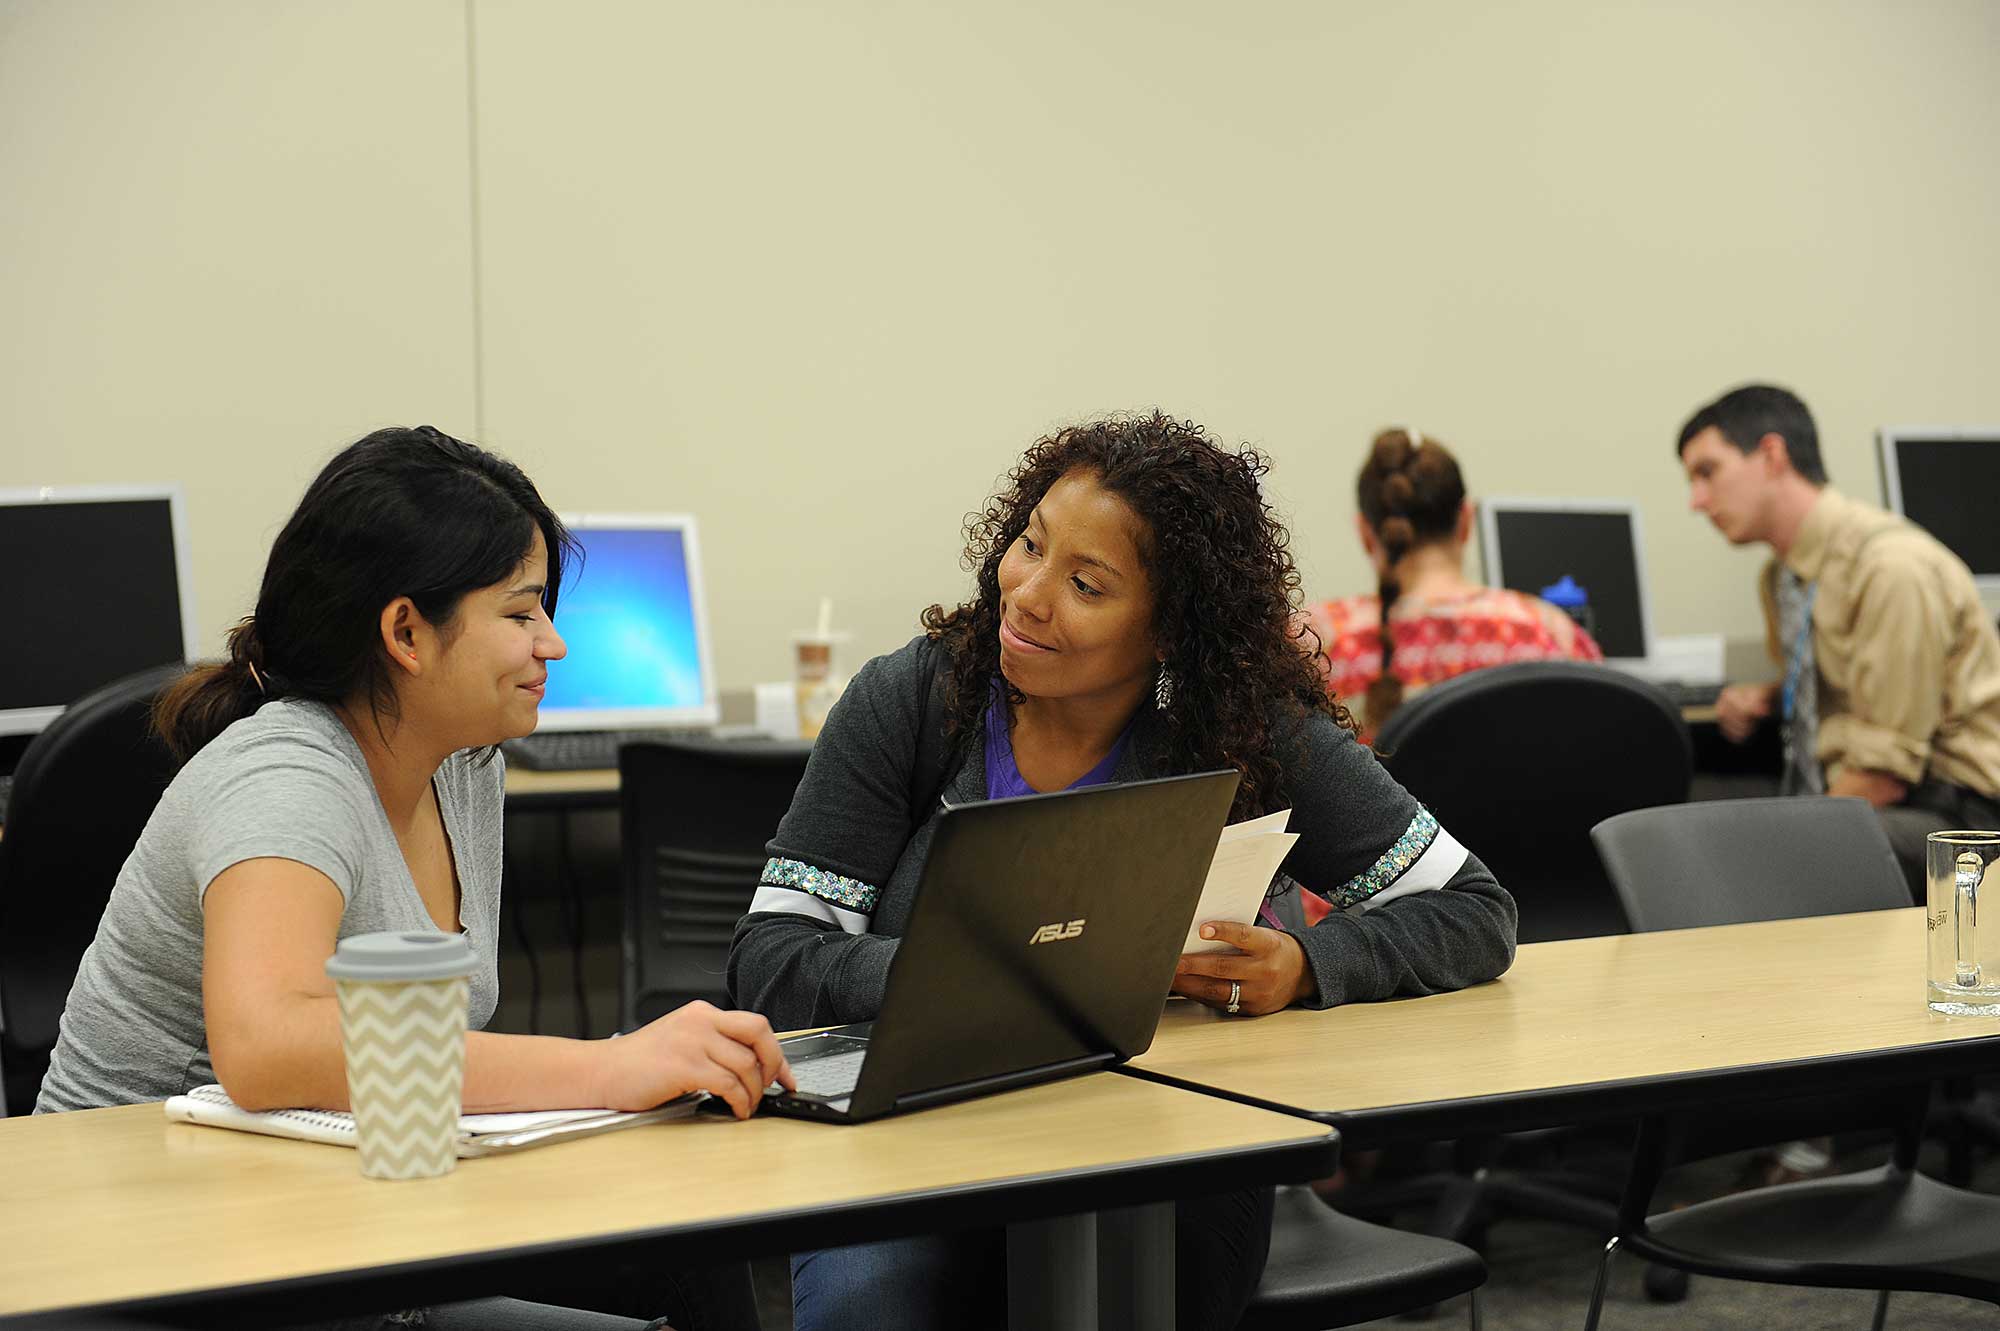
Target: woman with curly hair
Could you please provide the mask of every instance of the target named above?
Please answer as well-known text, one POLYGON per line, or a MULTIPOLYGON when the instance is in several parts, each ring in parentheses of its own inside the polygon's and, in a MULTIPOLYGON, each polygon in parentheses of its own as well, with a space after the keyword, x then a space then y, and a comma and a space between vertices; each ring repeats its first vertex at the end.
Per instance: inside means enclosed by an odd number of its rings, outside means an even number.
MULTIPOLYGON (((1292 807, 1297 842, 1259 928, 1218 921, 1205 926, 1240 952, 1184 956, 1172 987, 1190 999, 1243 1015, 1449 990, 1498 976, 1512 959, 1516 910, 1506 892, 1362 748, 1292 626, 1300 584, 1283 529, 1259 491, 1267 464, 1255 450, 1219 447, 1197 426, 1157 414, 1071 426, 1033 444, 986 510, 968 519, 966 562, 977 578, 970 602, 924 612, 924 635, 863 667, 829 716, 730 952, 734 998, 784 1029, 870 1020, 877 1013, 942 801, 954 803, 1230 767, 1241 773, 1234 818, 1292 807)), ((1005 1322, 1004 1244, 994 1231, 824 1249, 792 1258, 797 1328, 989 1326, 1005 1322)), ((1178 1325, 1230 1328, 1260 1276, 1269 1241, 1270 1191, 1256 1190, 1177 1204, 1178 1325)))

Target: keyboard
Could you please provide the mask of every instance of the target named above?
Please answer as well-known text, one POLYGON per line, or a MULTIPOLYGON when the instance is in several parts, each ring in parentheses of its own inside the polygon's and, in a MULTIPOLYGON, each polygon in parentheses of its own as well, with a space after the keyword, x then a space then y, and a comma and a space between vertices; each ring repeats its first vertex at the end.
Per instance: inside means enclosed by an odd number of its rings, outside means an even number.
POLYGON ((1680 681, 1661 681, 1658 686, 1663 689, 1676 707, 1683 708, 1709 707, 1715 704, 1723 686, 1718 683, 1691 683, 1680 681))
POLYGON ((858 1082, 859 1072, 867 1053, 866 1048, 847 1052, 818 1056, 793 1063, 792 1070, 798 1093, 822 1098, 835 1098, 851 1094, 858 1082))
POLYGON ((504 741, 500 747, 509 765, 536 770, 585 770, 617 768, 619 747, 627 743, 710 735, 708 731, 651 729, 647 730, 547 731, 504 741))

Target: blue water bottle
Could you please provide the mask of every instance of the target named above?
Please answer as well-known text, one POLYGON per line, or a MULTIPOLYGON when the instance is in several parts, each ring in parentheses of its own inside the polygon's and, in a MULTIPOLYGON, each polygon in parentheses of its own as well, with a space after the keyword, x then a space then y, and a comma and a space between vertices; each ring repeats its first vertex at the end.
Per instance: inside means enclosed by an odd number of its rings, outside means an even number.
POLYGON ((1570 574, 1565 574, 1555 583, 1541 589, 1539 596, 1544 600, 1564 611, 1588 633, 1595 634, 1594 617, 1589 601, 1587 589, 1581 585, 1570 574))

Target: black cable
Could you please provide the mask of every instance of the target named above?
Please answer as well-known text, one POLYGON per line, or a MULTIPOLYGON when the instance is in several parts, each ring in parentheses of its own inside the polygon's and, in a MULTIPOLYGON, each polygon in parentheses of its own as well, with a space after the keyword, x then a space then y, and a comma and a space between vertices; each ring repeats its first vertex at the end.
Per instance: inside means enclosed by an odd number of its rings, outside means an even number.
POLYGON ((572 976, 579 1036, 590 1039, 592 1024, 585 984, 583 957, 584 908, 583 895, 577 882, 571 855, 570 819, 566 811, 559 815, 558 847, 560 864, 559 875, 562 897, 561 903, 572 956, 572 976))
POLYGON ((510 838, 503 853, 503 895, 506 899, 507 911, 517 941, 523 952, 529 972, 529 1005, 528 1026, 531 1034, 540 1034, 539 1014, 541 995, 541 975, 539 961, 526 920, 525 896, 510 838), (505 886, 508 879, 512 880, 511 891, 505 886))

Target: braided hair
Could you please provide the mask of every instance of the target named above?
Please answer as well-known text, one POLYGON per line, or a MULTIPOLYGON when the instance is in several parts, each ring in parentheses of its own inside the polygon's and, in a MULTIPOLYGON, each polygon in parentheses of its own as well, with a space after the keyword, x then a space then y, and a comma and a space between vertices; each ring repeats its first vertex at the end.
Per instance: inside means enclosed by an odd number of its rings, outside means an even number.
POLYGON ((1403 699, 1403 685, 1393 672, 1394 645, 1389 616, 1402 591, 1396 568, 1417 547, 1453 537, 1466 490, 1456 460, 1443 445, 1408 427, 1385 430, 1375 437, 1356 484, 1359 511, 1383 547, 1384 569, 1379 583, 1381 668, 1365 695, 1369 726, 1378 730, 1403 699))

